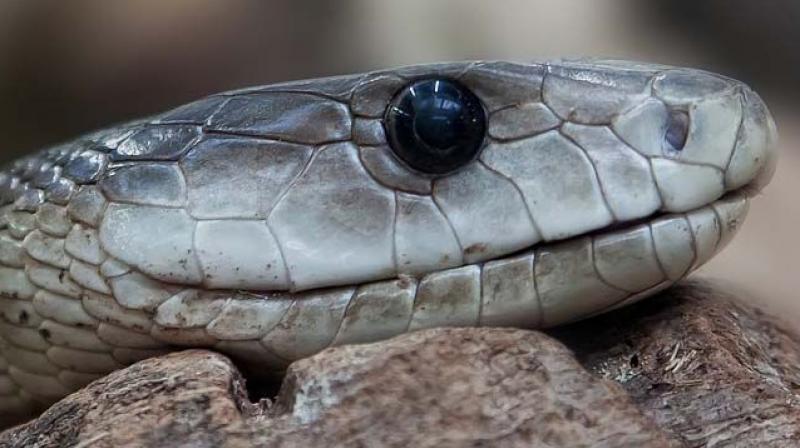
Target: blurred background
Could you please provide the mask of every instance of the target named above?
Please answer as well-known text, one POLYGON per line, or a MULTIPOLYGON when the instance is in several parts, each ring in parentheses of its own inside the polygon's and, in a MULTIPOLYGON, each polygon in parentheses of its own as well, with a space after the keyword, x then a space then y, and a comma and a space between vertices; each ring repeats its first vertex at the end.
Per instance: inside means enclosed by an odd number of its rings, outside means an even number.
POLYGON ((793 0, 757 2, 750 0, 351 0, 325 1, 155 0, 42 2, 0 0, 0 164, 23 154, 102 126, 157 112, 220 90, 285 80, 363 71, 381 67, 441 60, 510 58, 524 60, 570 56, 607 56, 705 68, 746 81, 765 98, 775 114, 782 137, 782 158, 774 181, 753 204, 748 222, 734 244, 702 271, 704 275, 723 279, 778 311, 788 310, 800 316, 800 225, 800 175, 800 27, 800 2, 793 0))

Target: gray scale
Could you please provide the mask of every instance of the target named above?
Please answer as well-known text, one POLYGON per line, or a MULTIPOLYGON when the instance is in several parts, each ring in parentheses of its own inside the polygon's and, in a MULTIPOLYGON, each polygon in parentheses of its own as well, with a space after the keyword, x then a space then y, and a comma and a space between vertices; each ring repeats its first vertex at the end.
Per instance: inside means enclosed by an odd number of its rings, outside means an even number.
POLYGON ((117 161, 140 160, 178 160, 201 135, 201 130, 198 126, 182 125, 163 126, 153 125, 134 131, 117 145, 111 154, 112 160, 117 161))

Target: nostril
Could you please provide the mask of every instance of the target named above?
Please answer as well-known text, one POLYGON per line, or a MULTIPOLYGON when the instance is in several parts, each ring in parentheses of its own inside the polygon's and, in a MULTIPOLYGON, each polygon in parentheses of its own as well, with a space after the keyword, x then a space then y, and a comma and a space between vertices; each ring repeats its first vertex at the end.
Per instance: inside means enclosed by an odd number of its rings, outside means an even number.
POLYGON ((689 115, 686 111, 680 110, 672 110, 669 112, 667 125, 665 133, 665 141, 672 150, 681 151, 684 147, 686 143, 689 131, 690 119, 689 115))

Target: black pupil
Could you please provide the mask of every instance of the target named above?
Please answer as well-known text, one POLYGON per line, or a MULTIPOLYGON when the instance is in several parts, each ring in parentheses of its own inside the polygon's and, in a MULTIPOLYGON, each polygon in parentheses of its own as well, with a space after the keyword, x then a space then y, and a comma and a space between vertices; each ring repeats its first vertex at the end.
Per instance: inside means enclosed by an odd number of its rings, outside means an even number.
POLYGON ((486 122, 484 110, 480 102, 474 94, 455 81, 444 79, 427 79, 414 82, 402 89, 393 99, 386 112, 385 123, 389 143, 398 157, 415 170, 432 174, 443 174, 456 170, 474 159, 481 148, 485 136, 486 122))

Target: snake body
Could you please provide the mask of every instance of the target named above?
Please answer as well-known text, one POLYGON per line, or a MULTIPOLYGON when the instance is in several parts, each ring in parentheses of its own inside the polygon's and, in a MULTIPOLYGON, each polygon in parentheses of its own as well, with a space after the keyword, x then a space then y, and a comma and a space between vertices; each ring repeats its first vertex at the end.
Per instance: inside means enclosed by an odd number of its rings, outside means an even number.
POLYGON ((647 297, 688 275, 726 245, 747 213, 748 198, 769 180, 774 164, 775 125, 761 99, 740 82, 702 71, 636 63, 579 60, 545 63, 475 62, 416 66, 357 75, 280 84, 217 94, 151 118, 96 132, 20 160, 0 171, 0 421, 24 418, 103 375, 132 363, 182 347, 211 347, 262 371, 277 370, 330 346, 379 340, 408 331, 439 326, 485 326, 548 327, 591 316, 647 297), (478 97, 487 115, 486 139, 479 157, 454 173, 432 176, 411 169, 395 157, 387 140, 383 114, 396 92, 411 81, 429 76, 456 80, 478 97), (689 118, 685 145, 677 151, 664 144, 674 110, 689 118))

